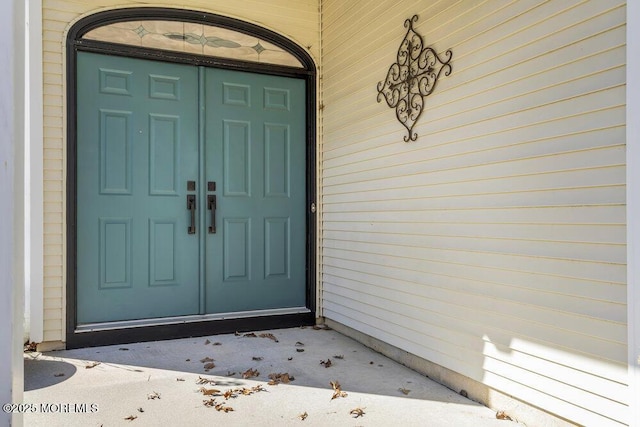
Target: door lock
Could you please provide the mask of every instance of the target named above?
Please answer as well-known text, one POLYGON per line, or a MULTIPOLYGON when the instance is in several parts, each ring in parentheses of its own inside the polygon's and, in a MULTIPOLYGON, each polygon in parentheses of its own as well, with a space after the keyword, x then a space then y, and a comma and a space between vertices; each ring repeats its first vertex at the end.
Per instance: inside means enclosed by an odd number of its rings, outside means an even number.
POLYGON ((310 209, 311 213, 316 213, 316 206, 315 202, 312 202, 310 206, 310 209))

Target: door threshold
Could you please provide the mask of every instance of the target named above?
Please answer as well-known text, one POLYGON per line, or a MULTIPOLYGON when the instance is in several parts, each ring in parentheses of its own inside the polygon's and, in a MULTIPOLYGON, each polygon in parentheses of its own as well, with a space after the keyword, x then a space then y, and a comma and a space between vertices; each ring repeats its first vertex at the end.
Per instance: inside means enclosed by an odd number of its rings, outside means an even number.
POLYGON ((230 333, 309 326, 314 325, 316 321, 315 312, 305 307, 295 307, 282 309, 260 310, 209 315, 197 315, 128 321, 96 323, 79 325, 66 334, 66 349, 152 341, 207 336, 230 333))
POLYGON ((191 323, 197 322, 223 320, 235 319, 252 318, 266 316, 272 316, 296 314, 310 313, 311 311, 305 307, 293 307, 289 308, 258 310, 199 315, 192 315, 145 319, 105 322, 81 324, 76 327, 75 332, 80 333, 130 328, 154 326, 191 323))

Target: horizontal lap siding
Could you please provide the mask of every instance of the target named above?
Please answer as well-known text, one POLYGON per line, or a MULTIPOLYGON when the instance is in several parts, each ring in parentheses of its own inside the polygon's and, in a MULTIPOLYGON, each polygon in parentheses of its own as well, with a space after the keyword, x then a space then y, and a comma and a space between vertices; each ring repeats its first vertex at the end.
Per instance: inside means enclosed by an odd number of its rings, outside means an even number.
POLYGON ((62 95, 63 87, 62 48, 59 32, 51 29, 55 24, 43 19, 43 74, 44 148, 43 154, 44 164, 43 178, 44 194, 44 234, 43 238, 44 250, 44 303, 44 318, 43 337, 44 341, 59 341, 63 339, 64 319, 64 296, 63 283, 64 269, 63 216, 65 212, 63 170, 64 170, 63 125, 64 117, 62 95))
POLYGON ((327 0, 322 2, 323 59, 322 232, 322 302, 325 316, 575 422, 588 425, 620 425, 627 424, 625 158, 625 2, 497 0, 477 1, 353 1, 327 0), (403 143, 406 132, 385 102, 376 103, 377 84, 384 79, 405 33, 404 20, 417 12, 419 19, 415 28, 438 53, 453 49, 452 74, 441 77, 416 126, 417 142, 403 143))
POLYGON ((220 0, 190 0, 178 2, 167 0, 143 1, 127 0, 43 0, 43 55, 44 161, 44 341, 64 341, 65 313, 64 309, 66 262, 64 238, 64 229, 66 221, 65 190, 66 176, 65 97, 66 87, 64 67, 64 51, 66 33, 72 22, 90 13, 118 7, 180 7, 211 12, 234 17, 258 24, 283 34, 308 49, 316 59, 319 55, 319 25, 318 0, 245 0, 238 3, 220 0))

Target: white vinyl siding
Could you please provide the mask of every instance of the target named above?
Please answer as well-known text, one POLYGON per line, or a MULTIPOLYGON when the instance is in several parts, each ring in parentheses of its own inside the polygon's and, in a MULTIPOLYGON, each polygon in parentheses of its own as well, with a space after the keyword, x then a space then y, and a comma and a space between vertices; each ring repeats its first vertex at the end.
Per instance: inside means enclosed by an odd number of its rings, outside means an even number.
POLYGON ((43 195, 44 199, 43 230, 43 274, 44 319, 43 336, 44 341, 59 341, 63 339, 64 319, 63 279, 64 269, 64 253, 63 230, 65 206, 63 173, 64 169, 63 124, 64 117, 62 95, 63 90, 62 43, 59 35, 49 31, 45 19, 43 25, 43 127, 43 195))
POLYGON ((322 306, 324 316, 469 377, 516 398, 580 424, 604 426, 628 424, 626 309, 625 147, 625 5, 623 1, 586 1, 472 0, 347 2, 340 0, 322 0, 323 69, 323 131, 321 177, 322 306), (403 21, 418 13, 415 29, 439 54, 453 50, 452 75, 441 77, 416 126, 417 142, 403 142, 406 131, 385 102, 376 103, 377 83, 384 80, 406 31, 403 21))
POLYGON ((308 49, 313 57, 318 58, 320 49, 318 0, 246 0, 233 2, 221 0, 190 0, 178 2, 167 0, 143 1, 127 0, 43 0, 43 50, 44 166, 44 341, 64 341, 65 306, 65 296, 66 272, 65 236, 66 218, 66 123, 66 90, 65 53, 66 33, 74 22, 85 15, 119 7, 182 7, 187 9, 204 11, 232 17, 250 22, 280 33, 308 49))

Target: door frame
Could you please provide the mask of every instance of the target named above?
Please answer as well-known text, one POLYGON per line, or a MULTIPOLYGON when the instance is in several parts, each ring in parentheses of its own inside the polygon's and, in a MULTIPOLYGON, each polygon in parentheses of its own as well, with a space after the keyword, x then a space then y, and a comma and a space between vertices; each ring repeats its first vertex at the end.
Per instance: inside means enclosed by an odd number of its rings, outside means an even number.
POLYGON ((309 325, 315 323, 316 285, 316 214, 310 207, 316 203, 316 69, 314 61, 305 49, 283 36, 265 28, 237 19, 199 11, 167 8, 146 7, 115 9, 97 13, 83 18, 74 24, 68 32, 66 44, 67 123, 67 152, 66 197, 67 201, 66 250, 67 255, 66 292, 66 347, 70 348, 207 335, 245 330, 268 329, 309 325), (138 327, 77 331, 77 247, 77 197, 76 192, 77 172, 76 168, 77 156, 77 104, 76 100, 77 70, 76 56, 78 51, 90 52, 161 61, 304 79, 306 88, 306 112, 305 116, 306 150, 306 258, 306 306, 308 313, 276 315, 218 320, 179 321, 138 327), (133 21, 143 19, 151 19, 208 24, 258 37, 280 47, 298 59, 304 67, 300 68, 160 50, 100 41, 81 39, 87 32, 101 26, 124 21, 133 21))

